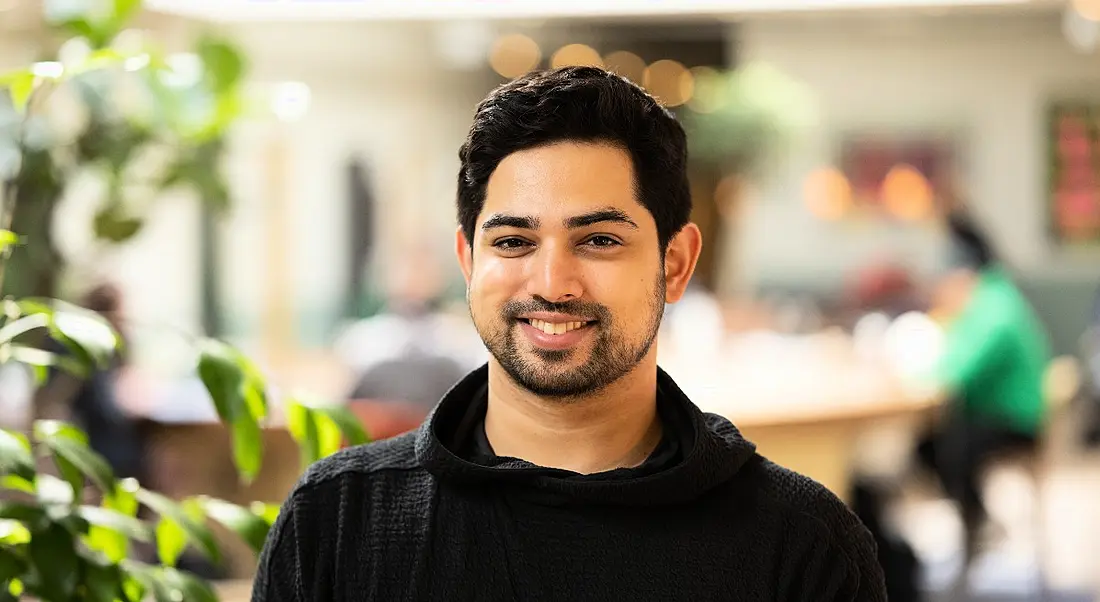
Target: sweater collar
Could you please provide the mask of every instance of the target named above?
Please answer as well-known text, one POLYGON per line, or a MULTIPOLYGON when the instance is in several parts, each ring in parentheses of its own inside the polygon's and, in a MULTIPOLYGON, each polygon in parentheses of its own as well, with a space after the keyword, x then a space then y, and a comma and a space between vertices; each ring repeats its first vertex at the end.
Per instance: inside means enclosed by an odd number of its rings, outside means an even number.
POLYGON ((703 413, 690 401, 666 372, 658 369, 658 397, 667 434, 674 437, 682 453, 680 462, 654 473, 624 469, 586 475, 560 469, 541 467, 519 460, 502 462, 487 466, 463 459, 458 448, 460 436, 467 430, 470 404, 482 403, 488 380, 488 365, 469 374, 447 393, 419 429, 416 440, 417 461, 444 484, 495 486, 501 491, 553 504, 654 505, 686 502, 695 499, 733 477, 755 451, 754 445, 745 440, 730 422, 716 415, 703 413))

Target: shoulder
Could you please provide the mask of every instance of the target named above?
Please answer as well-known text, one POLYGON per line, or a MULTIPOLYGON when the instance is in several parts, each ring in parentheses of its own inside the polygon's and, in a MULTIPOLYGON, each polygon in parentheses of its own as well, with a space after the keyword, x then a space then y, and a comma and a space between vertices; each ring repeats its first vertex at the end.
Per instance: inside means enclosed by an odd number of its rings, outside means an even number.
POLYGON ((873 541, 869 532, 859 519, 838 496, 814 480, 778 465, 758 455, 745 468, 753 473, 759 503, 764 506, 766 512, 773 514, 799 538, 816 547, 841 548, 852 556, 852 560, 856 561, 866 552, 865 548, 873 550, 873 541))
POLYGON ((349 480, 363 482, 370 481, 372 477, 391 476, 399 476, 403 473, 416 472, 419 468, 415 452, 416 430, 395 437, 347 448, 340 451, 311 465, 300 479, 292 495, 300 496, 338 482, 345 482, 349 480))

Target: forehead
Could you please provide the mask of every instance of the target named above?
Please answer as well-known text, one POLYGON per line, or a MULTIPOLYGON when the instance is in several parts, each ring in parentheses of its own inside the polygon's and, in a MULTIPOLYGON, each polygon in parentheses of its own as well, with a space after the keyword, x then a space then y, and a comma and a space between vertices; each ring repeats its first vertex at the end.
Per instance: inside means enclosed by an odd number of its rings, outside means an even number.
POLYGON ((544 218, 566 217, 598 209, 616 208, 635 218, 639 226, 650 217, 647 210, 637 201, 633 166, 628 152, 617 146, 601 143, 562 142, 515 152, 502 160, 488 181, 481 219, 493 214, 503 213, 544 218))

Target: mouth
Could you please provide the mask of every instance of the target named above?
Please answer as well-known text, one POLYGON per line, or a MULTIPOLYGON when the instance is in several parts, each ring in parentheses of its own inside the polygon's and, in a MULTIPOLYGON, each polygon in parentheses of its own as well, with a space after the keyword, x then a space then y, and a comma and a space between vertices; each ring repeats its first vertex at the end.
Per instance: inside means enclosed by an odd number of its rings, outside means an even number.
POLYGON ((526 317, 517 318, 520 329, 524 334, 529 342, 537 348, 549 351, 564 351, 575 348, 591 335, 594 326, 597 322, 593 320, 571 320, 551 321, 538 318, 526 317))
POLYGON ((582 329, 595 323, 594 320, 571 321, 559 322, 553 322, 532 318, 517 318, 520 322, 528 324, 534 329, 551 336, 559 336, 564 334, 582 329))

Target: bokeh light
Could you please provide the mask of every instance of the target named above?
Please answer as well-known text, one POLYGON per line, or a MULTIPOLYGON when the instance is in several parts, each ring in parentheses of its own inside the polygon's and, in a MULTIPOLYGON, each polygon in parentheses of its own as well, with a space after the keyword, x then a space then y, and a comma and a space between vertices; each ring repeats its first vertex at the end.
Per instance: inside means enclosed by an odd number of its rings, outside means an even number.
POLYGON ((540 47, 534 40, 527 36, 520 34, 507 34, 497 39, 490 50, 489 63, 493 70, 503 77, 512 78, 521 76, 537 67, 542 56, 540 47))
POLYGON ((679 106, 690 100, 694 92, 694 76, 684 65, 677 61, 665 59, 656 61, 647 67, 643 76, 643 84, 646 89, 660 100, 665 106, 679 106))
POLYGON ((825 167, 816 170, 807 177, 804 186, 804 195, 807 208, 814 216, 826 220, 836 220, 842 218, 852 207, 852 187, 847 177, 838 169, 831 167, 825 167))
POLYGON ((600 55, 596 50, 589 46, 577 43, 579 44, 570 44, 562 47, 555 52, 551 59, 551 67, 558 68, 570 66, 592 66, 603 67, 604 63, 600 55))
POLYGON ((899 218, 913 221, 928 218, 932 212, 933 204, 933 193, 931 185, 921 172, 912 166, 904 164, 900 164, 893 167, 883 180, 881 194, 882 202, 888 211, 899 218))
POLYGON ((607 68, 616 73, 640 85, 643 81, 646 65, 645 61, 637 55, 628 51, 615 51, 607 55, 605 60, 607 68))

